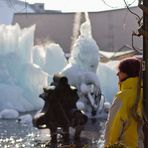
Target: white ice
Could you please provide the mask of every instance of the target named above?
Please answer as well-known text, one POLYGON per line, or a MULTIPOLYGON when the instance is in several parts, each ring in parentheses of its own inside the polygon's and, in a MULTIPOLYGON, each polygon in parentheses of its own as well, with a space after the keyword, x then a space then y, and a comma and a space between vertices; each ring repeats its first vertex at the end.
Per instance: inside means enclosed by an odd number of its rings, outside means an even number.
POLYGON ((110 67, 115 64, 110 64, 106 63, 104 64, 100 62, 99 47, 96 43, 91 33, 91 28, 88 16, 86 16, 86 21, 81 26, 80 35, 77 40, 76 40, 72 50, 71 57, 67 63, 63 50, 59 44, 55 43, 49 43, 45 46, 35 46, 33 40, 34 42, 34 33, 36 26, 34 25, 27 28, 21 29, 18 24, 12 25, 0 25, 0 70, 1 68, 0 75, 0 114, 4 113, 2 117, 6 116, 4 114, 5 109, 14 110, 19 113, 28 111, 39 110, 43 105, 43 100, 37 96, 42 92, 42 87, 47 87, 51 83, 54 72, 55 73, 61 72, 67 76, 69 80, 69 83, 75 86, 79 89, 83 89, 83 84, 93 83, 96 88, 101 88, 102 93, 104 94, 107 99, 106 101, 111 102, 117 90, 117 78, 115 74, 115 70, 110 67))
POLYGON ((87 111, 88 107, 89 106, 85 106, 85 105, 88 99, 90 103, 91 101, 91 105, 95 108, 97 108, 97 107, 94 102, 94 97, 90 94, 92 94, 90 84, 94 85, 93 95, 98 97, 100 92, 101 93, 105 96, 106 100, 106 101, 111 102, 113 98, 117 91, 117 79, 115 70, 112 69, 106 64, 101 63, 100 60, 99 47, 96 42, 93 38, 91 31, 91 24, 87 12, 85 15, 86 21, 81 25, 80 30, 80 34, 77 39, 74 43, 69 61, 69 62, 64 69, 60 72, 63 74, 67 76, 70 84, 75 86, 78 90, 79 97, 81 102, 77 102, 77 107, 79 106, 80 108, 84 107, 87 111), (81 103, 84 102, 84 104, 81 103))
POLYGON ((16 115, 12 110, 16 111, 17 113, 29 111, 38 110, 42 107, 44 103, 42 99, 37 96, 43 91, 43 87, 47 87, 52 80, 53 73, 57 73, 59 71, 65 66, 67 62, 62 49, 58 44, 48 44, 41 50, 39 46, 34 46, 34 37, 35 25, 28 28, 21 29, 18 24, 13 25, 0 25, 0 32, 1 30, 0 39, 0 97, 0 118, 8 118, 8 112, 10 111, 10 116, 15 119, 16 115), (55 57, 58 56, 58 58, 55 57), (6 110, 4 110, 7 109, 7 113, 6 110))

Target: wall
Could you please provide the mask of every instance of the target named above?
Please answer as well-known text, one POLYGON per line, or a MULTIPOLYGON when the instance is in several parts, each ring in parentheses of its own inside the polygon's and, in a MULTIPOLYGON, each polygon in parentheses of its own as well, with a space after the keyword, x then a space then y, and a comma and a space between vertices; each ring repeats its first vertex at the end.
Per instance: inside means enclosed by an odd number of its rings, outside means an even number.
MULTIPOLYGON (((92 34, 94 38, 99 46, 101 50, 109 51, 113 51, 118 50, 124 46, 126 45, 130 47, 132 46, 132 33, 133 31, 137 31, 138 27, 137 18, 126 9, 118 9, 120 10, 115 10, 100 12, 93 12, 89 13, 90 18, 92 26, 92 34)), ((27 15, 22 13, 16 13, 14 16, 13 20, 13 24, 18 23, 19 23, 22 28, 27 27, 36 24, 35 39, 35 44, 39 44, 40 42, 49 41, 53 41, 61 45, 61 46, 65 52, 70 52, 71 44, 72 42, 73 26, 75 15, 74 13, 58 13, 53 14, 48 13, 34 14, 28 13, 27 15)), ((134 43, 135 47, 141 47, 142 49, 142 39, 136 38, 135 37, 134 43)), ((141 11, 138 7, 134 7, 130 9, 135 12, 137 14, 141 16, 143 15, 141 11)), ((82 17, 81 21, 83 22, 84 18, 82 17)))

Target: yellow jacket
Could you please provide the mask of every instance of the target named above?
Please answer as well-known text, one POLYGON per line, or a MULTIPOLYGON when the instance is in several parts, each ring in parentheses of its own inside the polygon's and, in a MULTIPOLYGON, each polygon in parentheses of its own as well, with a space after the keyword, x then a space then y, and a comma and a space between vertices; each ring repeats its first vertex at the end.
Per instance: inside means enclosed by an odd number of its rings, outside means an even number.
MULTIPOLYGON (((142 130, 141 125, 139 127, 139 122, 135 120, 131 114, 131 109, 135 102, 137 95, 137 91, 138 77, 133 77, 135 78, 129 78, 119 84, 119 91, 115 97, 115 98, 113 101, 109 114, 106 124, 105 133, 105 146, 114 144, 120 142, 118 143, 122 143, 125 145, 129 148, 137 148, 139 147, 139 143, 141 143, 141 138, 143 142, 142 130)), ((141 88, 141 94, 139 104, 138 102, 137 114, 142 117, 142 101, 143 91, 141 88)))

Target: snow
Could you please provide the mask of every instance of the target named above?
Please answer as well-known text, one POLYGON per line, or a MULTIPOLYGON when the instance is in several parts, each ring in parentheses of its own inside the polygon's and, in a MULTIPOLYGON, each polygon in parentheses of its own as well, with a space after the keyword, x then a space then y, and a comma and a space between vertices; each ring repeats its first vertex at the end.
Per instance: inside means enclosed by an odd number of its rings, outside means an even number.
MULTIPOLYGON (((0 39, 0 97, 0 118, 7 118, 8 113, 4 110, 11 111, 10 116, 15 118, 17 117, 15 113, 11 112, 12 109, 18 113, 22 112, 26 112, 41 109, 43 105, 43 100, 39 98, 39 94, 41 94, 43 90, 43 87, 48 87, 52 81, 53 75, 56 73, 61 73, 68 77, 69 83, 77 88, 79 93, 80 99, 87 99, 83 96, 87 96, 91 101, 94 105, 93 100, 92 91, 97 97, 100 92, 105 96, 106 100, 106 104, 112 101, 114 96, 117 91, 117 79, 114 65, 117 64, 113 62, 105 63, 101 63, 100 60, 99 47, 96 43, 92 36, 91 32, 91 28, 88 16, 86 14, 86 21, 81 25, 80 35, 75 42, 69 61, 67 61, 64 53, 60 45, 56 43, 50 43, 46 45, 42 46, 35 46, 33 40, 34 42, 34 32, 36 28, 35 25, 25 28, 21 29, 18 24, 12 25, 0 25, 0 32, 1 30, 0 39), (93 83, 93 87, 89 85, 93 83)), ((78 103, 80 108, 84 108, 85 104, 78 103)), ((110 105, 106 105, 106 109, 107 111, 110 105)))

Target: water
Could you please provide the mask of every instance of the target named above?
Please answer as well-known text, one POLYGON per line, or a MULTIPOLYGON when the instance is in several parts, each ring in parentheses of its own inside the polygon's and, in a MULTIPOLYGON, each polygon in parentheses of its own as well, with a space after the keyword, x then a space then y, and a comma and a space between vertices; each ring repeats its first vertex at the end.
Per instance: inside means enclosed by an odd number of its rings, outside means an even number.
MULTIPOLYGON (((3 148, 43 148, 47 147, 46 145, 50 140, 50 134, 49 130, 43 130, 41 131, 37 129, 30 124, 31 125, 25 125, 21 124, 16 120, 12 119, 14 120, 0 120, 0 147, 3 148)), ((87 124, 81 134, 81 138, 80 141, 76 141, 72 140, 72 136, 74 132, 71 130, 74 130, 70 128, 70 133, 71 137, 70 138, 70 142, 67 146, 68 147, 76 146, 76 148, 80 148, 84 147, 89 148, 101 148, 101 146, 103 142, 101 135, 104 128, 104 121, 98 121, 100 120, 94 121, 89 120, 87 124)), ((60 142, 54 147, 57 148, 66 148, 66 146, 61 142, 60 142)), ((61 137, 58 135, 60 140, 61 137)))
POLYGON ((19 148, 21 147, 30 148, 35 146, 35 138, 37 134, 38 136, 38 130, 31 126, 32 125, 26 126, 28 125, 23 125, 19 123, 15 120, 0 120, 0 147, 5 148, 19 148))

